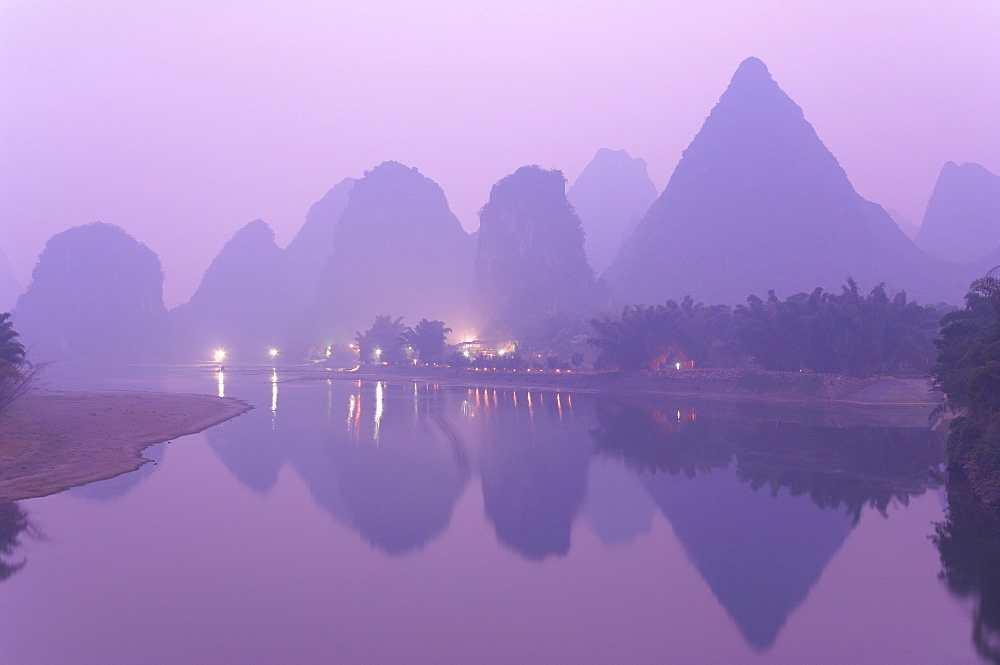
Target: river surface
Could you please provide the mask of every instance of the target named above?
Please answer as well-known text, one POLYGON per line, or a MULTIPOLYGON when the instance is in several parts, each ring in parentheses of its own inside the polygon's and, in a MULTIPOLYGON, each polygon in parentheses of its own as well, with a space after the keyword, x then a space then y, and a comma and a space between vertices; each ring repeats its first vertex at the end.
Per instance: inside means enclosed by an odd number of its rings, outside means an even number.
POLYGON ((393 663, 637 663, 940 664, 981 663, 973 637, 978 609, 975 594, 952 592, 933 535, 945 516, 945 490, 931 472, 942 462, 942 436, 925 428, 888 426, 861 416, 663 398, 458 387, 400 381, 288 380, 285 370, 188 368, 145 370, 109 380, 51 371, 52 388, 119 388, 224 394, 252 403, 255 410, 201 433, 146 449, 154 463, 113 479, 4 507, 9 522, 0 580, 0 662, 13 665, 393 663))

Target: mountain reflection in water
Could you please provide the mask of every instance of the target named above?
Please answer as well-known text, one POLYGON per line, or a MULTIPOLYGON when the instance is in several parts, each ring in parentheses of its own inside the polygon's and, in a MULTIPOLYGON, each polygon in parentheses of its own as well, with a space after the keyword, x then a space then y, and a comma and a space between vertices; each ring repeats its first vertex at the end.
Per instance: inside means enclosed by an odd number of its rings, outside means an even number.
POLYGON ((823 424, 814 413, 785 414, 800 421, 754 417, 752 408, 716 407, 717 414, 650 400, 601 399, 596 403, 600 426, 594 432, 598 452, 621 460, 635 471, 685 547, 690 559, 753 647, 763 650, 772 645, 789 614, 803 601, 868 505, 884 513, 892 500, 906 504, 910 496, 922 493, 931 483, 930 471, 941 462, 941 436, 927 429, 823 424))
MULTIPOLYGON (((770 649, 790 615, 800 606, 859 521, 871 508, 883 514, 936 485, 931 472, 943 461, 943 437, 925 427, 897 427, 875 424, 866 418, 804 410, 773 410, 753 405, 700 403, 672 398, 574 394, 525 389, 459 388, 412 381, 284 380, 281 369, 253 373, 227 367, 224 392, 258 408, 204 432, 211 448, 235 479, 260 496, 274 491, 282 468, 294 469, 318 507, 379 551, 395 557, 412 556, 446 533, 461 495, 479 488, 486 519, 501 546, 533 562, 568 556, 577 519, 585 521, 605 546, 620 547, 650 532, 657 512, 668 521, 691 563, 753 649, 770 649)), ((127 493, 137 481, 115 485, 111 494, 127 493)), ((213 371, 205 386, 213 390, 218 377, 213 371)))
MULTIPOLYGON (((453 508, 472 475, 479 478, 486 515, 500 543, 533 561, 569 553, 572 524, 582 512, 606 544, 624 543, 649 530, 655 508, 667 518, 694 565, 751 645, 760 650, 772 645, 788 616, 804 599, 868 506, 884 514, 892 502, 904 503, 934 484, 930 471, 942 462, 941 435, 926 429, 869 425, 807 412, 781 412, 782 420, 751 407, 697 405, 660 399, 576 396, 577 405, 571 418, 569 395, 533 390, 457 389, 417 383, 335 382, 285 387, 296 392, 274 412, 258 410, 208 431, 210 444, 234 475, 256 492, 269 491, 282 464, 291 464, 306 481, 316 502, 338 521, 353 528, 377 549, 397 556, 419 550, 447 529, 453 508), (275 416, 273 428, 260 422, 275 416)), ((243 396, 258 403, 275 403, 271 394, 243 396)))

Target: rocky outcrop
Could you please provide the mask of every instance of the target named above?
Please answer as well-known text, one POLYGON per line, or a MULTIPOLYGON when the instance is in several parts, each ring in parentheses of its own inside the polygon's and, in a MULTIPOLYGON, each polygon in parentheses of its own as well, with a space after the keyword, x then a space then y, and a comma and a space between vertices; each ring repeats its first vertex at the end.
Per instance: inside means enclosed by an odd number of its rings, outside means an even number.
POLYGON ((161 356, 166 338, 167 317, 162 295, 163 277, 159 260, 154 252, 117 226, 96 222, 58 233, 49 240, 34 269, 31 283, 15 305, 14 320, 32 362, 86 358, 108 360, 135 361, 161 356))
POLYGON ((580 218, 585 237, 585 250, 591 267, 599 274, 610 265, 621 246, 637 225, 657 196, 656 187, 649 178, 645 161, 640 158, 632 158, 626 151, 601 148, 567 192, 567 198, 580 218))
POLYGON ((967 263, 981 259, 992 250, 1000 247, 1000 177, 976 163, 957 164, 948 161, 941 171, 927 206, 923 222, 916 238, 917 244, 930 254, 949 261, 967 263))
POLYGON ((801 110, 776 84, 762 61, 750 57, 739 66, 730 84, 681 159, 668 184, 604 275, 619 300, 635 304, 653 304, 690 295, 705 302, 736 304, 752 293, 763 295, 771 288, 783 296, 814 289, 838 290, 849 275, 867 288, 884 281, 888 291, 904 289, 914 299, 959 301, 967 283, 954 268, 923 253, 904 235, 883 208, 858 196, 838 162, 821 141, 801 110))
POLYGON ((316 341, 326 344, 348 341, 356 331, 369 327, 376 316, 382 314, 400 317, 412 324, 422 318, 439 319, 457 331, 466 318, 467 294, 471 275, 473 249, 470 239, 449 207, 443 191, 435 182, 411 168, 396 162, 386 162, 369 171, 353 185, 344 210, 337 225, 333 253, 322 270, 310 319, 316 341))
POLYGON ((603 303, 600 290, 584 253, 583 234, 579 219, 565 197, 565 177, 559 170, 545 170, 535 166, 525 166, 498 181, 492 189, 489 200, 481 211, 478 250, 475 263, 474 303, 481 329, 517 339, 531 334, 548 319, 564 316, 578 318, 594 313, 603 303))

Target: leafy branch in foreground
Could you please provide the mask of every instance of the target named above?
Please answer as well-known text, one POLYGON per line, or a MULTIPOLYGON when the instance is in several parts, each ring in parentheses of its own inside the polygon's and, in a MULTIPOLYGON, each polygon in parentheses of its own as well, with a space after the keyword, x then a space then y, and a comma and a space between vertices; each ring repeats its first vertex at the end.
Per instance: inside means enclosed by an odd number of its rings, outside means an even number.
POLYGON ((13 328, 10 313, 0 313, 0 412, 31 389, 32 382, 44 366, 32 365, 27 361, 25 348, 18 339, 19 335, 13 328))

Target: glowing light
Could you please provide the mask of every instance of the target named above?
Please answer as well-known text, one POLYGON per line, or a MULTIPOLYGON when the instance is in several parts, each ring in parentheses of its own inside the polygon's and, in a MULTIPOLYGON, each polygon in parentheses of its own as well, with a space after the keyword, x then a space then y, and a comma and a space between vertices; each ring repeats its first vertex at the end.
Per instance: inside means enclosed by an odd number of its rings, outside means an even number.
POLYGON ((225 359, 226 355, 225 351, 221 349, 216 349, 213 354, 214 362, 221 362, 225 359))
POLYGON ((504 356, 506 353, 506 349, 501 348, 497 352, 499 356, 504 356))
POLYGON ((330 346, 328 346, 326 350, 326 357, 328 357, 329 358, 332 354, 332 347, 330 346))
POLYGON ((222 370, 217 371, 218 389, 218 397, 225 397, 225 391, 224 374, 222 370))
POLYGON ((675 368, 676 370, 680 370, 681 368, 681 364, 682 363, 679 362, 675 363, 675 368))
POLYGON ((382 354, 382 350, 380 348, 376 348, 374 351, 375 356, 378 358, 380 358, 382 354))
POLYGON ((464 349, 463 354, 466 358, 470 358, 470 354, 469 350, 465 350, 464 349))
POLYGON ((269 356, 272 360, 276 358, 278 354, 278 350, 275 348, 270 348, 268 352, 269 356))

